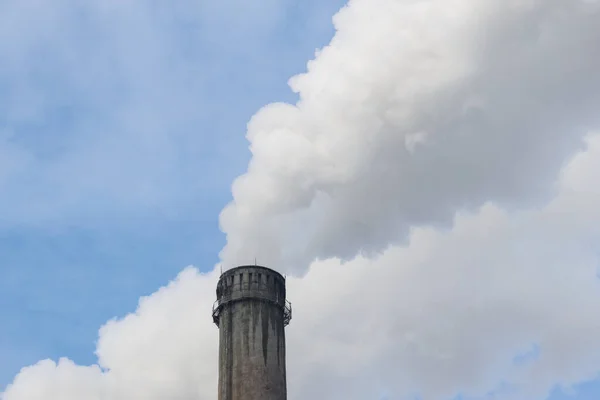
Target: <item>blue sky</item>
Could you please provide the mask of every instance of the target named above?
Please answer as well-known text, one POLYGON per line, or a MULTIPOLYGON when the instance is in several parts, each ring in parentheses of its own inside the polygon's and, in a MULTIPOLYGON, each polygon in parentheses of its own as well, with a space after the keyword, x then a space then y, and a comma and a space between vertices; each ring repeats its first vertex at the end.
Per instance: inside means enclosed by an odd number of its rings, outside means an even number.
MULTIPOLYGON (((46 358, 68 357, 80 365, 94 364, 98 328, 110 319, 134 311, 140 297, 151 294, 191 264, 206 272, 215 265, 226 240, 218 225, 218 214, 231 199, 231 181, 246 170, 250 156, 245 136, 247 121, 264 105, 279 101, 294 102, 297 98, 286 83, 290 77, 305 70, 307 61, 314 57, 315 49, 328 43, 334 32, 330 17, 346 2, 339 0, 263 0, 260 8, 242 0, 165 2, 105 0, 76 1, 0 0, 0 235, 0 391, 24 367, 46 358)), ((600 381, 580 385, 567 394, 555 389, 549 400, 594 400, 600 397, 600 381)))
POLYGON ((0 319, 0 388, 10 382, 19 369, 45 358, 69 357, 82 364, 93 363, 98 328, 107 320, 134 310, 140 296, 150 294, 189 264, 212 269, 225 238, 218 228, 218 213, 230 199, 231 180, 245 170, 249 157, 245 136, 247 121, 261 106, 277 100, 294 101, 286 79, 303 70, 317 47, 326 44, 333 34, 331 16, 344 3, 340 0, 294 2, 266 1, 263 9, 244 9, 239 1, 219 2, 219 6, 200 6, 189 0, 166 6, 152 1, 141 1, 125 6, 117 2, 93 1, 84 3, 64 0, 50 3, 11 0, 0 2, 0 51, 4 55, 0 70, 0 319))

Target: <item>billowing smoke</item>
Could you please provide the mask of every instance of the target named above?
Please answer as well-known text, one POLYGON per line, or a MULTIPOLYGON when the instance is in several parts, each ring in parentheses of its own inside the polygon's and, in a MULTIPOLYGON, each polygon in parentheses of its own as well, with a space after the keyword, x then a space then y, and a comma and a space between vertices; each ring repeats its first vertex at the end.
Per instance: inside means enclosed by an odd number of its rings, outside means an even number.
MULTIPOLYGON (((600 103, 600 2, 579 0, 353 0, 335 17, 336 35, 308 66, 308 72, 289 81, 300 97, 298 105, 272 104, 259 111, 247 127, 253 157, 247 172, 233 186, 234 201, 223 212, 220 220, 229 240, 222 254, 225 267, 253 260, 298 276, 287 279, 295 318, 287 329, 289 399, 355 400, 369 398, 448 400, 460 395, 464 398, 543 400, 551 391, 596 378, 600 370, 600 288, 597 277, 600 231, 600 140, 597 107, 600 103)), ((137 311, 100 329, 97 366, 78 366, 68 360, 44 361, 22 370, 0 398, 4 400, 160 400, 208 400, 216 398, 217 339, 210 312, 218 270, 205 275, 187 268, 173 283, 141 301, 137 311)))
MULTIPOLYGON (((596 277, 600 234, 600 136, 590 136, 589 147, 564 167, 556 186, 558 193, 543 209, 509 213, 489 204, 476 213, 456 216, 452 230, 443 231, 431 228, 414 229, 407 247, 393 246, 375 259, 360 257, 346 263, 333 259, 313 263, 303 278, 288 278, 288 295, 294 306, 294 319, 287 329, 289 399, 359 400, 380 398, 403 399, 419 394, 426 400, 451 400, 461 393, 464 398, 506 400, 544 400, 553 388, 566 387, 596 377, 600 371, 600 353, 597 340, 600 334, 600 288, 596 277)), ((48 360, 22 370, 1 400, 212 400, 216 399, 218 332, 209 315, 219 270, 206 275, 187 268, 172 284, 141 300, 137 311, 118 321, 111 321, 101 329, 97 350, 99 366, 78 366, 65 358, 57 364, 48 360)))
POLYGON ((599 2, 576 0, 537 1, 533 0, 445 0, 435 1, 353 0, 333 18, 338 31, 332 41, 308 65, 308 73, 293 77, 289 83, 300 99, 296 105, 272 104, 265 107, 252 118, 247 133, 253 157, 246 173, 233 184, 233 201, 221 214, 221 224, 228 241, 221 255, 226 268, 254 260, 290 272, 302 272, 312 259, 334 257, 351 258, 359 253, 372 254, 404 240, 411 226, 448 226, 457 210, 477 208, 489 200, 510 209, 546 200, 554 177, 566 158, 580 146, 582 135, 597 125, 600 90, 600 55, 596 49, 600 37, 599 2))

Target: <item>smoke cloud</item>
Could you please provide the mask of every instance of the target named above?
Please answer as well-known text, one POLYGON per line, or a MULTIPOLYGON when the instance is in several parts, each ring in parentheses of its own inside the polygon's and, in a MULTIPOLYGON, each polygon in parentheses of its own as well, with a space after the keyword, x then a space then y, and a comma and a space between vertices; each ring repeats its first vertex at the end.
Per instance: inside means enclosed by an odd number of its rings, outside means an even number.
MULTIPOLYGON (((333 18, 338 33, 308 66, 308 71, 289 80, 300 99, 296 105, 270 104, 251 119, 247 131, 253 157, 246 173, 233 183, 233 202, 222 211, 221 223, 228 240, 221 257, 226 268, 253 260, 291 274, 288 295, 294 306, 294 319, 287 329, 289 399, 314 399, 415 398, 446 400, 457 397, 526 400, 545 399, 551 391, 596 378, 600 372, 600 327, 597 243, 600 239, 600 140, 597 107, 600 103, 599 2, 578 0, 353 0, 333 18)), ((217 331, 209 317, 219 270, 204 275, 189 267, 167 286, 141 301, 136 312, 102 326, 97 345, 98 366, 79 366, 68 360, 44 361, 22 370, 0 398, 4 400, 159 400, 216 399, 217 365, 217 331)))
MULTIPOLYGON (((461 393, 466 398, 486 398, 518 400, 543 400, 553 388, 564 388, 595 377, 600 371, 600 352, 596 346, 600 330, 600 288, 596 277, 598 261, 597 246, 600 236, 600 188, 600 136, 589 136, 587 148, 564 167, 556 184, 558 194, 543 208, 510 213, 488 203, 477 212, 456 215, 452 228, 444 232, 433 228, 412 229, 407 246, 392 246, 375 258, 359 257, 347 263, 336 259, 313 262, 303 278, 288 278, 288 296, 294 305, 294 318, 287 331, 289 400, 313 399, 350 400, 382 397, 403 399, 419 393, 423 399, 448 400, 461 393)), ((166 287, 141 300, 137 312, 106 324, 100 331, 97 349, 98 366, 78 366, 65 358, 57 363, 47 360, 22 370, 0 399, 5 400, 103 400, 216 399, 218 331, 209 317, 219 270, 204 275, 189 267, 166 287)))
POLYGON ((580 147, 582 136, 598 124, 597 108, 600 94, 600 57, 596 46, 600 38, 599 3, 576 0, 542 1, 452 0, 435 1, 353 0, 333 18, 338 33, 308 66, 308 71, 289 80, 291 88, 300 95, 297 105, 271 104, 258 111, 247 127, 253 156, 247 172, 233 183, 233 202, 221 213, 221 225, 228 238, 221 255, 226 269, 255 259, 287 272, 301 273, 312 259, 334 257, 350 259, 358 254, 375 255, 391 243, 403 242, 412 226, 448 226, 458 210, 473 210, 489 201, 508 208, 536 205, 547 200, 552 190, 552 181, 565 159, 580 147))

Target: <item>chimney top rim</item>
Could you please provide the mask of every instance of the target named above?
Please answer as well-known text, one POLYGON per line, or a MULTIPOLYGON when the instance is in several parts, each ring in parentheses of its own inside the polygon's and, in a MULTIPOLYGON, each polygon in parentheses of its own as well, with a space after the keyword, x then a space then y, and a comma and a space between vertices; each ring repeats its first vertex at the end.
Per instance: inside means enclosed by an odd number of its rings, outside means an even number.
POLYGON ((283 280, 285 280, 285 277, 279 272, 273 269, 264 266, 258 265, 239 265, 239 266, 225 270, 221 275, 221 277, 222 277, 235 274, 237 272, 242 269, 248 269, 261 270, 278 276, 283 280))

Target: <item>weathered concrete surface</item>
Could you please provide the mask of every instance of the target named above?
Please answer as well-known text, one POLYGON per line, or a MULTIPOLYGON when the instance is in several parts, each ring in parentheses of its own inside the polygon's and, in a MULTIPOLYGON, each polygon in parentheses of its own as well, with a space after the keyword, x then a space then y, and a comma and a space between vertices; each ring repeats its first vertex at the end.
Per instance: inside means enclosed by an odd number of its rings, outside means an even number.
POLYGON ((284 318, 285 294, 285 281, 281 275, 267 268, 254 266, 244 266, 227 271, 222 276, 217 287, 217 296, 220 303, 220 311, 218 319, 220 334, 218 400, 287 400, 284 318))

